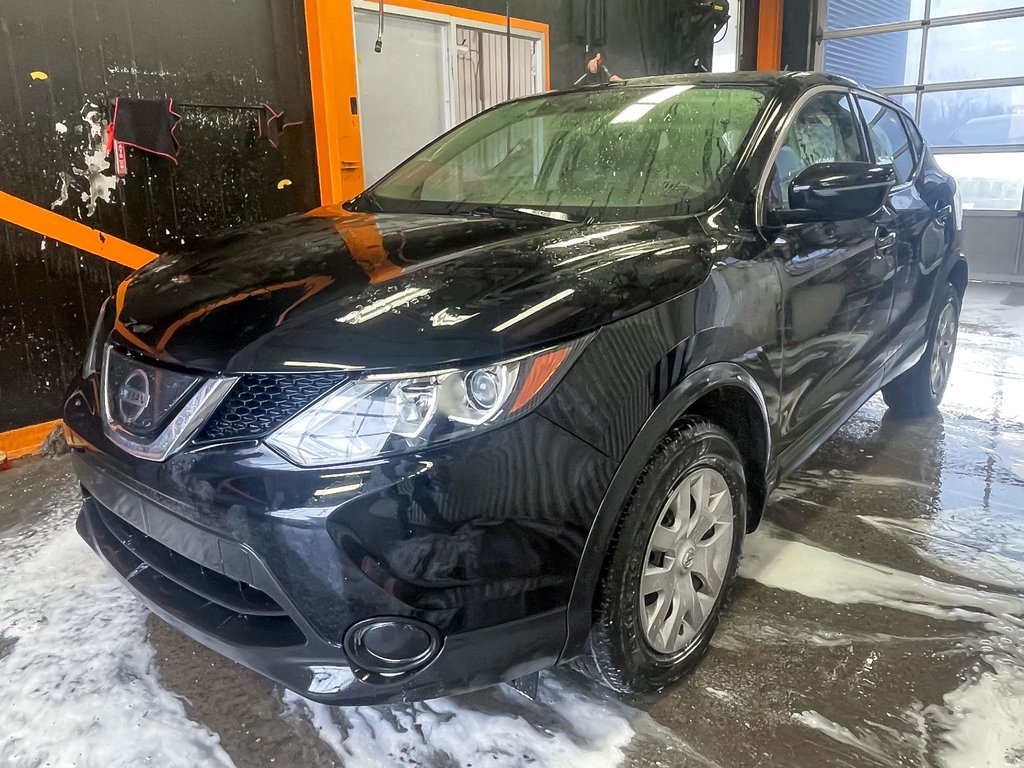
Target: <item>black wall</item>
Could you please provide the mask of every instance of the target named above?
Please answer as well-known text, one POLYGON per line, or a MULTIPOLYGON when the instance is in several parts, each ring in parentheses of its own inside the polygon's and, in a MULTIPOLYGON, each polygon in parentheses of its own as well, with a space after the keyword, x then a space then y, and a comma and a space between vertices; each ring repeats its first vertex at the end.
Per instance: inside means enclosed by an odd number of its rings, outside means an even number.
MULTIPOLYGON (((625 77, 666 74, 659 62, 660 54, 674 42, 675 31, 673 25, 684 0, 509 0, 512 16, 540 21, 549 25, 551 53, 551 86, 556 89, 568 87, 583 73, 588 58, 600 51, 610 72, 625 77), (595 26, 587 24, 587 6, 603 8, 603 23, 595 26), (586 45, 588 38, 595 43, 588 57, 586 45)), ((505 0, 454 0, 454 5, 504 15, 506 11, 505 0)), ((739 5, 750 5, 752 0, 733 0, 734 13, 739 14, 739 5)), ((750 25, 756 35, 756 5, 755 1, 750 25)))
MULTIPOLYGON (((302 0, 5 0, 0 6, 0 190, 157 252, 182 246, 182 241, 232 225, 258 221, 314 207, 319 199, 302 0), (115 96, 174 99, 183 119, 177 134, 183 146, 176 166, 166 159, 129 150, 129 176, 115 184, 99 131, 115 96), (265 101, 303 124, 285 131, 279 149, 256 137, 255 106, 265 101), (32 79, 31 72, 46 72, 47 79, 32 79)), ((0 431, 58 417, 64 389, 78 366, 100 302, 130 270, 0 221, 0 431)))
POLYGON ((818 20, 817 15, 817 0, 786 0, 783 6, 783 26, 781 60, 783 69, 796 70, 814 70, 814 62, 818 20))

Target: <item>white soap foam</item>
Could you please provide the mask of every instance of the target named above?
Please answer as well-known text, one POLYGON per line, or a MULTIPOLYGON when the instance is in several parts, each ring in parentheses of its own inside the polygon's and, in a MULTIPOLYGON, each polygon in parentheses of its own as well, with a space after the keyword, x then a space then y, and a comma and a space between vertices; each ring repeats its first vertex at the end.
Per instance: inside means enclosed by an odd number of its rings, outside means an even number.
POLYGON ((333 708, 311 702, 289 691, 282 696, 287 716, 309 718, 325 744, 334 750, 347 768, 389 768, 399 763, 415 766, 451 765, 518 766, 527 764, 541 768, 609 768, 623 762, 624 749, 636 733, 631 720, 648 717, 611 699, 575 688, 557 675, 542 676, 539 701, 530 701, 503 685, 470 695, 396 706, 333 708))
POLYGON ((848 728, 838 724, 813 710, 809 710, 792 714, 793 721, 812 729, 820 731, 844 746, 851 747, 878 760, 884 765, 890 764, 891 756, 876 734, 868 732, 861 735, 856 734, 848 728))
POLYGON ((949 745, 939 753, 945 768, 1010 768, 1024 765, 1024 665, 1020 643, 1024 638, 1024 633, 1018 632, 1012 653, 989 653, 982 656, 991 669, 971 678, 957 689, 944 696, 943 707, 929 706, 925 714, 947 730, 942 739, 949 745))
MULTIPOLYGON (((779 528, 769 524, 748 539, 739 574, 763 584, 840 604, 859 603, 874 604, 938 618, 975 621, 983 624, 987 634, 966 638, 961 642, 985 664, 965 671, 963 684, 944 696, 943 703, 905 712, 905 719, 924 718, 923 731, 931 722, 941 733, 936 757, 945 768, 991 768, 1024 765, 1024 618, 1024 599, 1016 595, 946 583, 827 551, 805 541, 789 540, 779 528)), ((795 714, 796 721, 826 732, 834 739, 852 745, 856 739, 859 749, 874 749, 880 743, 835 725, 813 712, 795 714)))
POLYGON ((890 535, 903 539, 921 556, 946 571, 986 584, 991 584, 1024 591, 1024 519, 1016 509, 1011 515, 978 508, 963 508, 938 511, 931 517, 905 520, 871 516, 859 516, 860 520, 890 535))
POLYGON ((1010 595, 942 582, 889 567, 862 561, 779 535, 779 528, 764 522, 759 531, 746 540, 738 574, 771 587, 797 592, 808 597, 841 604, 869 603, 944 619, 964 619, 984 622, 999 614, 1024 611, 1024 599, 1010 595))
POLYGON ((187 718, 182 701, 161 687, 154 666, 154 650, 145 637, 146 611, 77 536, 70 522, 77 501, 65 491, 55 511, 44 520, 0 540, 0 648, 6 647, 6 656, 0 650, 0 765, 10 768, 46 766, 79 768, 154 765, 168 768, 233 765, 213 732, 187 718))

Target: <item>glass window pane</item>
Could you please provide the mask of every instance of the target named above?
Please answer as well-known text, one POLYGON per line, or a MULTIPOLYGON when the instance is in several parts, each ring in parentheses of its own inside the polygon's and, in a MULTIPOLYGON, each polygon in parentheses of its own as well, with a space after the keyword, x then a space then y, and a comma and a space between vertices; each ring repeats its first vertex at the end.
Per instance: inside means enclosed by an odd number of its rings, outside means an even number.
POLYGON ((984 89, 923 93, 920 127, 932 146, 1001 146, 1024 143, 1024 86, 984 89))
POLYGON ((1008 9, 1020 7, 1020 0, 932 0, 931 11, 931 18, 937 18, 970 14, 1008 9))
POLYGON ((469 207, 495 205, 553 208, 579 218, 595 215, 611 218, 639 217, 638 209, 676 212, 702 210, 709 199, 718 200, 764 102, 764 94, 751 88, 678 85, 586 90, 509 103, 470 119, 388 175, 374 191, 382 204, 450 211, 452 205, 469 207))
POLYGON ((910 116, 916 119, 916 111, 918 98, 917 94, 911 93, 912 94, 892 95, 888 97, 905 108, 909 112, 910 116))
POLYGON ((851 78, 863 86, 871 88, 890 87, 917 83, 920 63, 922 29, 908 31, 884 33, 829 40, 825 41, 824 60, 824 70, 851 78))
POLYGON ((861 161, 866 160, 858 135, 855 117, 848 98, 844 93, 830 92, 810 99, 791 126, 777 157, 773 172, 769 196, 769 206, 773 209, 788 207, 789 185, 800 172, 815 164, 842 161, 861 161))
POLYGON ((916 124, 911 120, 904 119, 904 124, 906 128, 909 136, 916 156, 920 158, 924 155, 925 149, 924 141, 920 131, 916 124))
POLYGON ((960 186, 965 208, 970 209, 1005 210, 1017 210, 1021 208, 1024 191, 1024 152, 1018 153, 957 154, 940 154, 935 157, 941 167, 956 178, 960 186))
POLYGON ((915 161, 909 138, 897 112, 871 100, 858 99, 867 124, 869 138, 873 146, 877 162, 884 165, 892 165, 896 172, 898 184, 906 182, 912 176, 915 161))
POLYGON ((909 21, 923 18, 925 4, 924 0, 828 0, 826 17, 826 30, 833 30, 909 21))
POLYGON ((930 29, 925 65, 925 83, 969 81, 973 80, 1024 76, 1024 16, 1016 18, 934 27, 930 29))

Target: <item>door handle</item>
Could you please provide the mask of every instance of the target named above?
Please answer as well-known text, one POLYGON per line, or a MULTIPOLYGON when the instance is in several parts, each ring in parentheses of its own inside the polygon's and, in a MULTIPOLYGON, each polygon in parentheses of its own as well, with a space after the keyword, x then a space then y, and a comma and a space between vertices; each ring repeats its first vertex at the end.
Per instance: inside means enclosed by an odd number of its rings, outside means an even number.
POLYGON ((897 243, 897 234, 894 232, 888 232, 880 228, 876 230, 875 238, 876 242, 876 249, 878 257, 885 255, 895 247, 897 243))

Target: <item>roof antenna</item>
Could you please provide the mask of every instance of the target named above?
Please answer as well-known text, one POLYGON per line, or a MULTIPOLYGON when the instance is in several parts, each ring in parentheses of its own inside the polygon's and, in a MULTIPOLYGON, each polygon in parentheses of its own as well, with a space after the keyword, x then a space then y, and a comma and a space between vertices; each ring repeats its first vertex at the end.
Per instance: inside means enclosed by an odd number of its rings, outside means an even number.
POLYGON ((384 24, 384 0, 379 0, 378 19, 378 33, 374 48, 375 53, 381 53, 383 44, 384 24))

